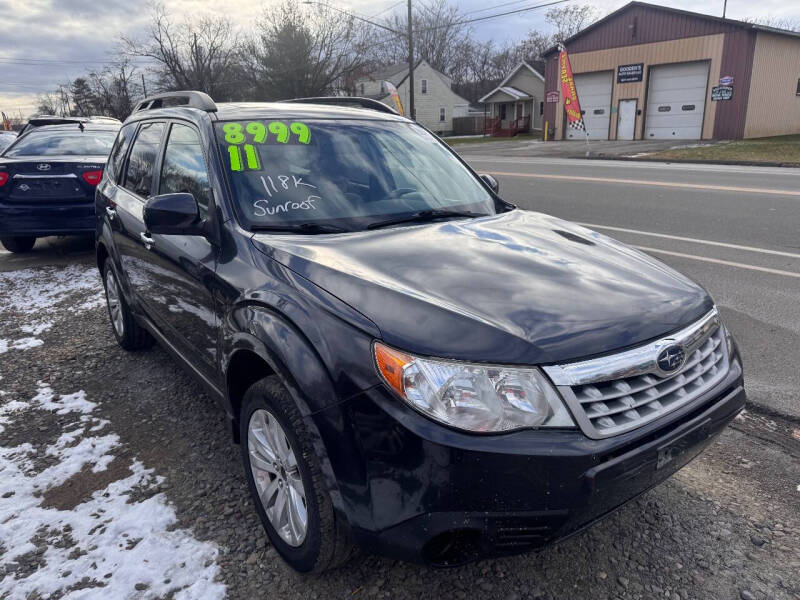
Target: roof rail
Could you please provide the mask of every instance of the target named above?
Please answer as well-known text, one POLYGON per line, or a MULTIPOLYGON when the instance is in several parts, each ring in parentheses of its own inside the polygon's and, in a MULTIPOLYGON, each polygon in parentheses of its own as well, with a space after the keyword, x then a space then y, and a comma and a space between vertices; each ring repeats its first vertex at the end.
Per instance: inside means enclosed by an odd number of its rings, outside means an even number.
POLYGON ((356 107, 374 110, 381 112, 397 115, 399 114, 396 110, 384 104, 377 100, 369 98, 358 97, 332 96, 330 97, 321 97, 299 98, 279 101, 286 103, 301 103, 333 105, 356 107))
POLYGON ((216 103, 206 93, 198 91, 177 91, 173 92, 166 92, 147 97, 138 103, 132 112, 135 113, 141 111, 165 107, 165 100, 174 99, 180 99, 184 102, 167 103, 167 106, 186 106, 199 109, 208 112, 216 112, 217 108, 216 103))

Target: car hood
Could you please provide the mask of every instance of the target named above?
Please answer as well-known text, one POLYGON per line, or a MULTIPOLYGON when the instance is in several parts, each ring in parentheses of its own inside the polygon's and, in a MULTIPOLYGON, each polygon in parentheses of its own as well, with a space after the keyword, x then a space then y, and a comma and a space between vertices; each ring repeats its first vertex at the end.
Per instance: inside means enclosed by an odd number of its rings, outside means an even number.
POLYGON ((632 346, 676 330, 696 320, 712 308, 713 302, 703 288, 651 257, 593 231, 544 214, 515 210, 494 216, 344 234, 289 236, 257 234, 252 239, 258 249, 357 309, 376 324, 386 342, 408 352, 459 359, 515 364, 540 364, 572 360, 632 346))

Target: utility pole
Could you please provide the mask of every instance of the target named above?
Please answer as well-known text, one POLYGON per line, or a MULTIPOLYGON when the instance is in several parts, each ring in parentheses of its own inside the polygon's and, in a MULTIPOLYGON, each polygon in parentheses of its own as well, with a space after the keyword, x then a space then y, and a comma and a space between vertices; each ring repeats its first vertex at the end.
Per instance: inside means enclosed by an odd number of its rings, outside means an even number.
POLYGON ((723 11, 722 18, 725 19, 726 17, 727 0, 724 0, 723 11))
POLYGON ((414 55, 413 32, 413 26, 412 7, 411 0, 408 0, 407 4, 408 10, 408 31, 407 35, 408 41, 408 54, 409 76, 409 114, 412 120, 416 120, 416 116, 414 98, 414 55))
POLYGON ((416 117, 414 103, 414 56, 412 10, 411 0, 407 0, 408 16, 408 21, 407 32, 396 30, 383 24, 373 21, 318 0, 304 0, 300 3, 307 5, 316 5, 327 8, 357 20, 367 23, 401 37, 407 36, 408 46, 409 90, 408 114, 414 121, 416 117))
POLYGON ((141 77, 143 89, 143 95, 146 99, 147 96, 147 93, 145 80, 144 75, 145 74, 141 73, 141 77))

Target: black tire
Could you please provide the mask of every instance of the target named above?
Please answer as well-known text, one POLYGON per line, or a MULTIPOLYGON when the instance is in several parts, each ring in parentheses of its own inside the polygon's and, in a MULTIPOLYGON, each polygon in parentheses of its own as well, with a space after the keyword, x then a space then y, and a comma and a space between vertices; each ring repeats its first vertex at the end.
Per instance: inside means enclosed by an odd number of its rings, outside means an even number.
POLYGON ((13 253, 25 253, 30 251, 35 244, 37 238, 34 236, 16 236, 12 237, 0 237, 0 243, 9 251, 13 253))
POLYGON ((119 285, 119 278, 110 259, 103 264, 103 281, 112 332, 119 345, 125 350, 132 351, 151 347, 154 341, 148 332, 137 323, 126 301, 119 285), (117 323, 115 321, 115 313, 112 299, 114 286, 116 288, 117 302, 119 310, 117 323), (112 293, 109 295, 109 286, 112 286, 112 293))
POLYGON ((354 548, 339 524, 328 492, 325 487, 319 460, 313 448, 311 437, 297 407, 292 398, 277 376, 269 376, 253 384, 245 394, 239 421, 242 457, 249 488, 257 511, 271 543, 280 556, 295 570, 304 573, 319 573, 338 567, 352 556, 354 548), (279 423, 297 460, 299 471, 305 491, 308 520, 305 538, 299 546, 292 546, 284 541, 270 522, 258 493, 250 463, 248 428, 252 415, 259 409, 268 411, 279 423))

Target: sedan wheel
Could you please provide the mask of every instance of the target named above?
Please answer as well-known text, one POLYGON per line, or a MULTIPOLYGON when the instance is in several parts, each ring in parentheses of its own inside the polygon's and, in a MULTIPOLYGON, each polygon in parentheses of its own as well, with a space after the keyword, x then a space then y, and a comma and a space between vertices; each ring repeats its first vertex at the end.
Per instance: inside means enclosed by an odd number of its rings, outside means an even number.
POLYGON ((277 419, 268 410, 258 409, 252 413, 248 427, 248 450, 252 474, 259 497, 269 522, 284 542, 293 547, 299 547, 305 539, 308 526, 308 515, 306 495, 295 454, 283 429, 277 419))

